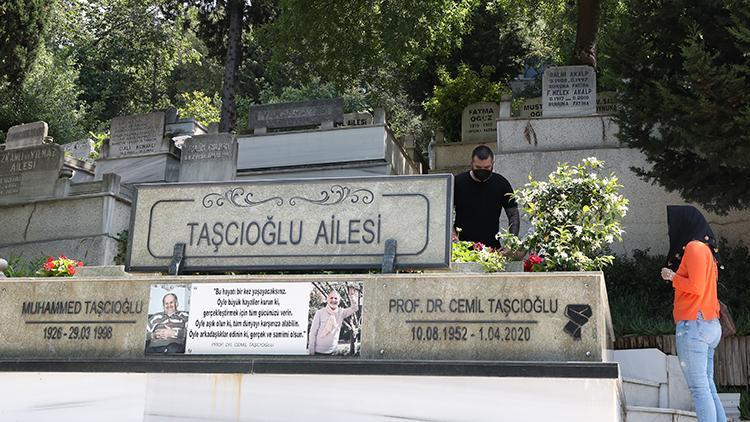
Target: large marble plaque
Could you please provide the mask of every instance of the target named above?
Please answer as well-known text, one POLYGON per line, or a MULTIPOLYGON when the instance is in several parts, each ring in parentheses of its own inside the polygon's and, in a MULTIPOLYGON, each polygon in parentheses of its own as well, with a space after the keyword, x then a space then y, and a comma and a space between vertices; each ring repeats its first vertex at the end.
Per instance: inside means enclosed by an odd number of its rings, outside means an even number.
POLYGON ((343 101, 340 97, 336 99, 324 99, 301 102, 273 104, 251 106, 249 116, 249 128, 265 128, 272 129, 319 125, 324 122, 337 123, 342 123, 344 119, 343 114, 343 101))
POLYGON ((113 158, 128 157, 169 151, 169 144, 164 140, 165 112, 153 112, 146 114, 116 117, 112 119, 110 132, 109 151, 107 158, 113 158))
POLYGON ((26 279, 21 282, 11 281, 3 283, 0 292, 0 316, 4 322, 0 326, 0 357, 37 357, 60 356, 80 357, 115 356, 143 356, 149 295, 149 284, 131 283, 127 281, 82 281, 78 279, 31 281, 26 279))
POLYGON ((602 361, 607 343, 609 313, 603 276, 599 273, 509 273, 497 275, 442 275, 411 277, 401 276, 381 277, 378 283, 366 283, 364 296, 366 301, 363 331, 362 358, 371 359, 559 361, 602 361))
POLYGON ((142 185, 138 187, 132 215, 127 267, 131 270, 166 270, 170 264, 175 244, 185 243, 184 270, 189 271, 211 271, 269 269, 379 268, 383 262, 386 240, 393 239, 397 242, 396 267, 401 268, 448 267, 450 257, 449 231, 452 205, 452 175, 431 175, 291 180, 160 185, 142 185))
POLYGON ((55 185, 63 165, 64 157, 62 149, 59 145, 41 145, 37 146, 0 151, 0 204, 16 203, 28 200, 50 197, 54 195, 55 185))

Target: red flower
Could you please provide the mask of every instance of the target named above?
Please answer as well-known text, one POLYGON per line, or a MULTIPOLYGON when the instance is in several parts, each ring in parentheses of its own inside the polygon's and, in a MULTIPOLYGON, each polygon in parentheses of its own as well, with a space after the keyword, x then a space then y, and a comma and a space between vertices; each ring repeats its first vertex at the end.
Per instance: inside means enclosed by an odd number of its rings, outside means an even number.
POLYGON ((539 256, 535 254, 530 254, 528 258, 524 261, 524 265, 523 265, 525 273, 526 272, 532 272, 535 270, 535 266, 541 264, 544 260, 539 256))
POLYGON ((59 259, 64 260, 68 259, 67 258, 66 256, 61 254, 59 257, 59 259))
POLYGON ((78 261, 77 264, 78 267, 80 267, 84 266, 84 263, 82 261, 78 261))
POLYGON ((48 263, 52 263, 53 262, 53 258, 52 257, 48 257, 46 262, 48 263))
POLYGON ((70 275, 74 275, 76 272, 76 270, 74 266, 73 265, 69 265, 68 268, 68 272, 70 275))
POLYGON ((44 264, 43 265, 43 269, 47 271, 52 271, 54 267, 54 263, 52 261, 48 261, 44 264))
POLYGON ((477 251, 481 251, 482 250, 486 247, 485 246, 483 243, 479 242, 475 242, 473 246, 473 249, 477 251))

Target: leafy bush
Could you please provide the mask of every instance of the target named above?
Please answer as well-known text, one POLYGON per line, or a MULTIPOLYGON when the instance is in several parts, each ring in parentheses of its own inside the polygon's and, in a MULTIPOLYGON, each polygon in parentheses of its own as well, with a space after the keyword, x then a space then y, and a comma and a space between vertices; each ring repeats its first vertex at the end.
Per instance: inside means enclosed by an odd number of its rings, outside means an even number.
POLYGON ((544 271, 584 271, 599 270, 613 261, 613 256, 604 254, 606 246, 621 238, 622 231, 621 220, 626 215, 628 200, 618 193, 620 186, 615 175, 600 179, 595 170, 602 168, 604 163, 594 157, 583 159, 583 163, 575 166, 562 164, 550 174, 548 181, 531 181, 514 193, 520 207, 530 221, 533 231, 521 239, 505 231, 497 236, 504 241, 506 247, 514 251, 522 250, 535 252, 545 259, 540 263, 544 271))
POLYGON ((506 258, 497 251, 479 242, 463 241, 454 240, 452 244, 452 262, 465 263, 475 262, 480 263, 485 271, 490 272, 497 272, 503 270, 506 258))
POLYGON ((34 260, 24 260, 19 256, 11 255, 8 260, 8 267, 4 273, 8 277, 34 277, 37 269, 40 268, 46 259, 44 256, 34 260))
POLYGON ((192 117, 202 125, 207 126, 211 123, 218 123, 220 119, 221 100, 217 93, 211 98, 201 91, 183 92, 177 96, 178 104, 178 111, 180 116, 188 117, 192 117))
POLYGON ((461 65, 455 78, 451 77, 450 73, 443 68, 438 71, 438 78, 441 84, 434 87, 433 96, 423 104, 429 116, 437 122, 444 129, 446 140, 451 141, 460 141, 461 129, 461 121, 463 109, 471 103, 483 101, 499 102, 503 94, 510 92, 502 83, 491 81, 488 77, 494 72, 494 68, 490 66, 484 66, 480 75, 465 65, 461 65))

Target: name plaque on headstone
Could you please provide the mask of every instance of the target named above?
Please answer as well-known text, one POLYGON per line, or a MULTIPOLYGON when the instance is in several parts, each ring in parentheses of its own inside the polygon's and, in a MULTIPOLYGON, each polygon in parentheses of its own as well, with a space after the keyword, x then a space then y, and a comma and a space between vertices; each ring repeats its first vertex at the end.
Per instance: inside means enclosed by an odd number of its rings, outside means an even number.
POLYGON ((520 118, 539 118, 543 117, 542 97, 537 97, 524 100, 520 112, 520 118))
POLYGON ((452 175, 447 175, 284 180, 249 182, 185 184, 165 186, 138 185, 132 215, 127 267, 131 270, 164 270, 169 267, 175 244, 185 243, 184 270, 189 271, 220 271, 236 269, 376 268, 382 265, 386 239, 397 240, 396 266, 402 268, 448 267, 450 256, 449 228, 452 204, 452 175))
POLYGON ((64 159, 62 148, 58 145, 41 145, 32 147, 0 151, 0 204, 17 202, 30 199, 50 197, 54 194, 56 182, 60 175, 64 159))
POLYGON ((183 144, 181 154, 179 182, 208 181, 220 181, 233 180, 236 174, 238 145, 234 136, 229 134, 217 134, 213 135, 200 135, 189 138, 183 144))
POLYGON ((325 99, 302 102, 250 106, 249 123, 249 128, 264 128, 273 129, 320 125, 326 122, 330 123, 331 127, 336 123, 343 123, 343 101, 340 97, 336 99, 325 99))
POLYGON ((165 112, 152 112, 152 113, 128 116, 113 117, 111 124, 108 158, 118 158, 149 154, 169 151, 168 143, 164 141, 165 117, 165 112))
POLYGON ((46 122, 40 121, 18 125, 9 128, 6 137, 5 148, 6 150, 41 145, 48 133, 48 126, 46 122))
POLYGON ((596 72, 591 66, 564 66, 562 67, 551 67, 546 69, 543 76, 543 83, 542 92, 544 116, 549 117, 578 116, 595 114, 596 110, 596 72))
POLYGON ((596 114, 612 114, 616 107, 616 92, 610 91, 606 91, 597 93, 596 105, 596 114))
POLYGON ((593 273, 509 273, 497 275, 471 275, 425 276, 417 278, 398 276, 365 285, 366 313, 363 329, 362 357, 366 359, 402 359, 552 361, 602 361, 607 344, 608 310, 603 274, 593 273))
POLYGON ((0 356, 12 357, 79 356, 142 356, 147 318, 149 293, 148 285, 127 282, 66 280, 57 280, 51 281, 5 282, 0 301, 0 313, 3 323, 0 327, 0 356))
POLYGON ((496 122, 499 117, 499 105, 492 102, 479 102, 468 105, 463 111, 462 115, 461 138, 462 142, 475 142, 496 141, 497 133, 497 129, 496 122))
POLYGON ((372 125, 374 122, 374 118, 372 114, 368 112, 358 112, 356 113, 347 113, 343 115, 344 122, 344 126, 359 126, 372 125))

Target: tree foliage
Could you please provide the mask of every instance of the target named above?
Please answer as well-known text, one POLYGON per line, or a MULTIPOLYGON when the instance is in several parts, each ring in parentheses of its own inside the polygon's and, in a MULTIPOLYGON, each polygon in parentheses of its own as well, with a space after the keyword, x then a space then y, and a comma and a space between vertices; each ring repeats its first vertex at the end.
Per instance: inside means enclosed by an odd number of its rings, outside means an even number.
POLYGON ((465 107, 474 102, 483 101, 499 102, 502 94, 510 92, 502 83, 490 81, 489 77, 495 70, 490 66, 485 66, 480 74, 471 70, 467 65, 462 65, 459 69, 458 74, 454 79, 444 68, 439 71, 440 85, 435 86, 433 95, 424 105, 427 112, 444 130, 447 141, 460 141, 462 112, 465 107))
POLYGON ((656 182, 668 190, 679 192, 685 200, 698 203, 710 210, 721 213, 750 207, 750 54, 750 3, 743 1, 684 0, 680 1, 652 0, 636 0, 623 21, 623 30, 610 60, 614 72, 624 81, 619 88, 621 108, 616 115, 622 141, 644 152, 652 167, 635 169, 644 179, 656 182))
POLYGON ((0 84, 5 83, 17 86, 22 83, 33 64, 37 48, 43 44, 46 25, 51 7, 50 2, 42 0, 18 0, 16 1, 5 1, 0 4, 0 49, 0 84))

